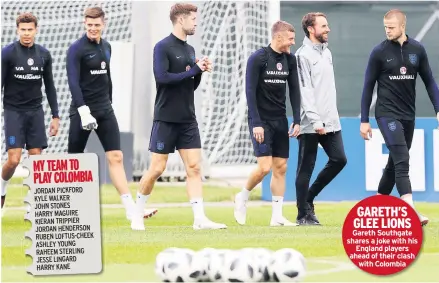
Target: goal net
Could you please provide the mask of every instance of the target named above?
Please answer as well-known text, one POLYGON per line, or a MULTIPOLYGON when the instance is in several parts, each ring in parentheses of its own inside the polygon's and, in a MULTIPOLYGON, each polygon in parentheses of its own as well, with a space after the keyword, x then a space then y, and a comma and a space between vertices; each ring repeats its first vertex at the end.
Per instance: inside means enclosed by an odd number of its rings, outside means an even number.
MULTIPOLYGON (((203 146, 203 169, 218 165, 247 165, 255 162, 247 124, 247 109, 245 91, 245 80, 246 62, 251 53, 269 43, 270 35, 272 1, 193 1, 199 8, 199 20, 197 30, 201 42, 196 50, 197 54, 209 56, 214 62, 214 69, 212 73, 205 73, 195 99, 201 98, 200 128, 203 146)), ((17 39, 15 21, 16 17, 23 12, 32 12, 39 18, 39 30, 36 41, 50 50, 53 58, 53 74, 58 96, 58 100, 61 119, 60 131, 57 137, 49 138, 46 153, 57 153, 66 152, 69 126, 68 111, 71 99, 67 81, 65 66, 66 52, 70 44, 84 34, 83 13, 87 7, 100 6, 106 11, 107 24, 103 37, 110 41, 125 42, 132 42, 132 1, 29 1, 2 1, 2 47, 17 39)), ((140 172, 145 170, 149 162, 149 155, 135 151, 134 170, 140 172)), ((179 159, 178 162, 170 162, 169 167, 174 163, 177 165, 168 171, 176 176, 185 175, 183 163, 179 159)), ((51 119, 50 110, 45 95, 43 99, 47 129, 51 119)), ((4 149, 5 142, 4 131, 1 131, 1 137, 4 149)), ((6 152, 2 151, 2 163, 6 160, 6 152)))
MULTIPOLYGON (((39 19, 39 29, 36 39, 36 43, 40 44, 47 48, 51 53, 53 60, 53 73, 55 86, 57 91, 59 110, 61 119, 60 124, 60 130, 57 136, 48 139, 48 149, 44 152, 49 153, 59 153, 67 151, 69 121, 68 111, 71 99, 66 74, 65 63, 67 50, 70 44, 80 37, 84 34, 83 15, 86 8, 93 6, 99 6, 103 8, 106 13, 108 24, 105 31, 105 38, 110 41, 128 42, 131 41, 131 2, 125 1, 45 1, 2 1, 1 7, 2 17, 2 30, 1 43, 2 47, 12 42, 17 39, 15 19, 20 13, 27 12, 31 12, 39 19)), ((43 108, 45 111, 45 116, 47 128, 51 120, 51 111, 49 106, 45 97, 45 91, 43 87, 43 108)), ((5 149, 5 139, 4 132, 2 129, 1 134, 2 148, 5 149)), ((4 149, 2 152, 2 163, 6 160, 7 154, 4 149)), ((1 122, 4 123, 3 116, 3 107, 1 107, 1 122)))
POLYGON ((200 7, 200 19, 198 32, 201 36, 201 49, 199 53, 207 56, 213 60, 214 66, 213 72, 204 74, 201 85, 202 103, 202 137, 205 152, 208 157, 208 163, 212 165, 228 165, 237 164, 241 165, 254 163, 253 151, 248 129, 246 96, 245 91, 245 75, 247 58, 256 50, 267 45, 270 39, 270 1, 252 1, 244 2, 239 1, 233 2, 205 1, 200 7))

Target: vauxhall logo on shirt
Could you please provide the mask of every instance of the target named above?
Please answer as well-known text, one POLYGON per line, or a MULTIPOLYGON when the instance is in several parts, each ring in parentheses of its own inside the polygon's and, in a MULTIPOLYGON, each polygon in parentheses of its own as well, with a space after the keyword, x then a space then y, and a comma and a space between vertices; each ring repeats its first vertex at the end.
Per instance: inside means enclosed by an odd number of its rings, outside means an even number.
POLYGON ((400 68, 400 74, 402 75, 391 75, 389 76, 390 80, 414 80, 415 78, 415 76, 413 75, 407 75, 407 68, 403 66, 403 67, 400 68))
MULTIPOLYGON (((289 71, 282 71, 283 66, 282 65, 281 63, 277 63, 276 65, 276 69, 278 70, 268 70, 266 71, 266 75, 273 77, 273 76, 277 76, 281 77, 290 75, 289 74, 289 71)), ((286 80, 281 78, 268 78, 270 79, 265 79, 264 82, 267 83, 281 84, 286 83, 286 80)))
POLYGON ((105 61, 102 61, 101 64, 101 70, 90 70, 90 73, 93 75, 107 74, 106 65, 105 61))
MULTIPOLYGON (((400 75, 391 75, 389 76, 390 80, 415 80, 415 76, 413 75, 407 74, 407 68, 404 66, 403 66, 399 68, 400 75)), ((415 54, 409 54, 409 60, 412 65, 416 65, 417 61, 417 55, 415 54)), ((389 62, 393 59, 388 59, 387 62, 389 62)))
POLYGON ((27 63, 29 67, 24 68, 26 67, 20 66, 15 66, 15 71, 14 76, 16 79, 25 80, 37 80, 41 79, 41 74, 36 72, 40 71, 43 72, 43 67, 33 66, 35 61, 31 58, 27 59, 27 63), (25 73, 27 72, 31 72, 33 71, 35 73, 25 73))

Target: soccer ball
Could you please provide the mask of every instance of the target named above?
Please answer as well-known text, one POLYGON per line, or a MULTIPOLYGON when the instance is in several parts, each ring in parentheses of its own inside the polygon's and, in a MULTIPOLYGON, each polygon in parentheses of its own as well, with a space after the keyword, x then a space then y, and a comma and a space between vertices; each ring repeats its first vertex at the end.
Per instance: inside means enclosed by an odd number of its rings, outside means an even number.
POLYGON ((211 282, 224 282, 225 280, 224 275, 226 267, 226 259, 232 251, 230 250, 223 249, 219 249, 214 251, 210 254, 210 259, 208 263, 207 269, 207 273, 208 279, 211 282))
POLYGON ((188 269, 190 279, 199 282, 210 282, 210 280, 207 272, 208 272, 209 263, 212 255, 213 254, 215 253, 215 249, 209 248, 205 248, 195 253, 192 260, 191 265, 189 271, 188 269))
POLYGON ((267 249, 262 248, 258 248, 254 250, 254 255, 257 267, 259 282, 267 282, 271 280, 271 278, 268 269, 269 265, 270 265, 273 254, 273 252, 267 249))
POLYGON ((198 280, 190 276, 191 274, 187 271, 191 270, 192 262, 195 253, 191 250, 187 249, 181 249, 171 248, 162 252, 157 256, 156 261, 156 266, 155 270, 157 275, 165 282, 195 282, 198 280))
POLYGON ((225 261, 225 267, 223 276, 224 281, 233 282, 255 282, 259 281, 263 276, 257 272, 259 268, 258 263, 253 256, 251 252, 242 251, 242 250, 240 251, 236 251, 226 254, 225 261))
POLYGON ((281 249, 275 252, 272 257, 272 260, 268 268, 268 271, 273 282, 301 282, 305 276, 306 268, 306 264, 304 256, 296 250, 288 248, 284 248, 286 249, 281 249))
POLYGON ((253 282, 269 282, 270 280, 268 269, 269 264, 270 264, 273 252, 267 249, 263 248, 245 248, 240 251, 246 254, 250 257, 252 262, 251 264, 254 270, 253 278, 253 282))
POLYGON ((176 253, 180 250, 177 248, 169 248, 161 252, 156 256, 155 267, 155 272, 158 277, 162 280, 167 280, 167 279, 164 268, 167 263, 171 260, 174 255, 174 253, 176 253))

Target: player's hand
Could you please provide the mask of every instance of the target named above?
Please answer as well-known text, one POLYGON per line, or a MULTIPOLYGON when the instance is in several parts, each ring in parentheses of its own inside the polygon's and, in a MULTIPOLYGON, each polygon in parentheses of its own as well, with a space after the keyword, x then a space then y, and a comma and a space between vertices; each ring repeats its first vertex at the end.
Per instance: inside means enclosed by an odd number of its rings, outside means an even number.
POLYGON ((300 126, 301 125, 297 124, 292 123, 289 130, 289 137, 297 137, 299 135, 300 131, 300 126))
POLYGON ((372 130, 370 124, 371 123, 361 123, 360 128, 360 134, 363 138, 365 140, 370 140, 368 139, 372 138, 372 130))
POLYGON ((94 130, 98 128, 98 125, 96 119, 91 115, 89 107, 84 105, 84 106, 79 107, 78 110, 79 116, 80 114, 82 128, 85 130, 90 130, 88 131, 94 130))
POLYGON ((49 133, 50 136, 56 136, 58 132, 59 128, 59 118, 53 118, 50 124, 50 128, 49 133))
POLYGON ((263 144, 264 138, 264 131, 263 127, 254 127, 253 130, 253 135, 257 142, 261 144, 262 142, 263 144))
POLYGON ((320 128, 315 129, 316 133, 318 133, 320 135, 326 135, 326 131, 324 127, 320 128))
POLYGON ((324 135, 326 134, 325 125, 325 124, 320 121, 313 123, 313 127, 314 131, 320 135, 324 135))
POLYGON ((205 58, 200 59, 202 60, 197 60, 196 63, 201 70, 202 72, 206 71, 207 67, 205 60, 205 58))
POLYGON ((206 57, 205 58, 206 66, 206 70, 207 72, 211 72, 212 70, 212 63, 210 59, 206 57))

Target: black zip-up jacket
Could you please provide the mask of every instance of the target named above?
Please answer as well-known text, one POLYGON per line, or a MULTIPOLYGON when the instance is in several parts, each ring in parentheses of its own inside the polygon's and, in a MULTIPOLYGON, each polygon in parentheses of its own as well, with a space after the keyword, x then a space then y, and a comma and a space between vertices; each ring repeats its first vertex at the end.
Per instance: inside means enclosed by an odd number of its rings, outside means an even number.
POLYGON ((386 117, 404 120, 415 120, 416 82, 418 72, 424 83, 431 101, 434 107, 435 113, 439 113, 439 90, 432 74, 425 48, 417 41, 409 37, 402 45, 397 42, 386 40, 382 42, 374 48, 370 56, 366 71, 361 104, 361 122, 369 122, 369 111, 372 99, 373 90, 376 82, 378 83, 376 108, 375 109, 375 117, 386 117))
POLYGON ((2 48, 1 57, 1 74, 1 87, 4 88, 4 96, 3 100, 4 108, 17 111, 26 111, 36 109, 42 106, 42 81, 44 80, 45 91, 52 114, 52 118, 58 118, 58 106, 56 89, 54 83, 52 69, 52 60, 50 52, 40 45, 34 43, 31 47, 23 46, 18 40, 2 48))
POLYGON ((262 121, 282 119, 286 116, 286 86, 288 82, 290 101, 293 112, 293 124, 300 124, 300 105, 301 101, 296 58, 294 55, 283 53, 278 53, 273 50, 270 45, 258 50, 251 55, 247 61, 246 76, 246 94, 248 109, 248 116, 251 121, 253 127, 258 127, 262 126, 262 121))
POLYGON ((196 121, 194 101, 194 92, 200 84, 202 72, 196 63, 195 52, 194 48, 185 41, 181 40, 171 33, 170 35, 160 41, 155 45, 153 53, 153 70, 156 83, 157 92, 155 101, 154 116, 154 120, 176 123, 190 123, 196 121))
POLYGON ((68 82, 72 97, 71 112, 75 112, 78 107, 85 105, 89 107, 91 111, 111 109, 112 99, 112 83, 110 70, 111 46, 107 41, 101 38, 99 43, 91 40, 85 35, 72 44, 67 51, 67 65, 66 63, 68 82))

